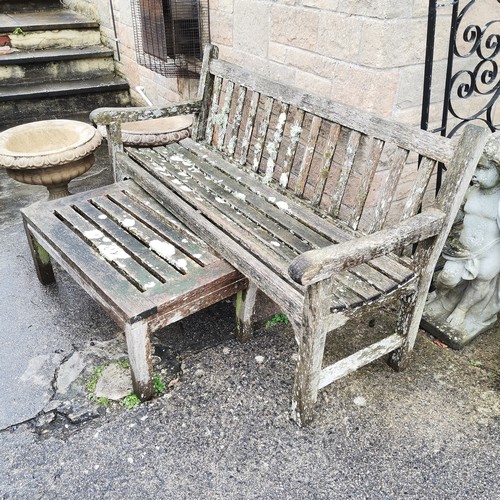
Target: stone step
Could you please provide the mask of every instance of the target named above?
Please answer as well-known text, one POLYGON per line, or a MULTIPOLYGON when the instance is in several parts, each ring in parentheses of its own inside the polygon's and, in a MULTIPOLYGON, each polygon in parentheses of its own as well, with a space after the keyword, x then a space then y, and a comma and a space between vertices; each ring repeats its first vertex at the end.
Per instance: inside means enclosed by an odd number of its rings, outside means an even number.
POLYGON ((122 83, 121 85, 103 85, 86 88, 81 86, 75 89, 63 88, 48 90, 44 92, 39 89, 31 95, 26 92, 23 96, 20 92, 13 98, 4 100, 3 93, 4 89, 0 86, 0 116, 2 116, 2 125, 8 127, 34 120, 60 118, 66 116, 68 112, 89 114, 94 109, 101 107, 121 107, 130 105, 130 98, 127 85, 122 83))
POLYGON ((99 24, 78 13, 64 9, 55 9, 44 12, 0 13, 0 33, 10 33, 18 28, 22 29, 23 32, 30 32, 44 30, 81 29, 98 28, 99 24))
POLYGON ((14 13, 32 11, 30 12, 41 11, 45 11, 51 9, 61 9, 61 2, 58 0, 2 0, 2 13, 14 13))
POLYGON ((74 48, 98 45, 101 43, 101 37, 98 29, 63 29, 59 30, 45 30, 25 32, 25 34, 21 35, 10 34, 11 46, 16 49, 23 50, 42 50, 56 48, 74 48))
POLYGON ((103 46, 93 46, 95 47, 52 49, 29 51, 19 51, 8 54, 0 55, 0 81, 3 85, 16 83, 41 82, 45 81, 85 79, 114 74, 113 51, 103 46))
POLYGON ((24 85, 0 85, 0 102, 42 98, 68 96, 93 93, 116 91, 128 91, 129 87, 127 82, 123 79, 113 76, 102 77, 85 80, 77 80, 61 82, 56 82, 32 83, 24 85))
POLYGON ((10 38, 10 43, 13 48, 24 50, 41 50, 49 48, 78 47, 98 45, 102 42, 99 30, 99 24, 77 13, 62 9, 43 12, 27 12, 7 14, 0 14, 0 34, 7 34, 10 38))

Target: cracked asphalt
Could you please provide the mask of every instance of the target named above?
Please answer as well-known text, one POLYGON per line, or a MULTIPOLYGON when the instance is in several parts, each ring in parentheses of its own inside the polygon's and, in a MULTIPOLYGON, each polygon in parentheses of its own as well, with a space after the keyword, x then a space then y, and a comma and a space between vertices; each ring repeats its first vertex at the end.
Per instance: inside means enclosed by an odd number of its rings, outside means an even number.
MULTIPOLYGON (((421 331, 409 370, 396 374, 381 359, 330 386, 319 395, 316 419, 310 427, 301 429, 288 419, 296 349, 291 329, 283 324, 259 329, 251 341, 242 345, 233 338, 233 302, 225 301, 155 334, 155 340, 170 369, 171 384, 163 396, 129 410, 115 402, 105 408, 87 400, 84 385, 94 366, 119 357, 125 348, 122 334, 96 303, 56 266, 56 283, 44 288, 36 278, 18 209, 46 197, 46 190, 13 182, 0 170, 0 393, 0 499, 15 498, 183 498, 294 498, 347 498, 374 499, 401 498, 500 499, 498 464, 500 456, 500 329, 498 324, 460 352, 442 348, 421 331), (62 362, 79 358, 85 361, 75 379, 58 379, 62 362)), ((375 338, 394 324, 390 313, 365 318, 327 341, 328 356, 332 359, 363 338, 375 338)), ((78 191, 111 182, 106 147, 102 147, 95 166, 83 178, 73 182, 69 189, 78 191)), ((262 302, 262 318, 273 310, 272 305, 262 302)))

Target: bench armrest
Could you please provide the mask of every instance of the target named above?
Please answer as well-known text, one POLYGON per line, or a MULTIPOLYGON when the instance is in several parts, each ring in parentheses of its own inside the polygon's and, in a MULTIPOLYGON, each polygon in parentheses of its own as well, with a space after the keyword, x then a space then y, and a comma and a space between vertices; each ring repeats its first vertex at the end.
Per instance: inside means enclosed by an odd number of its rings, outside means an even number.
POLYGON ((438 234, 444 225, 446 214, 440 210, 432 208, 410 218, 394 227, 338 244, 334 244, 324 248, 305 252, 293 260, 288 269, 289 274, 293 280, 302 285, 309 285, 329 277, 335 272, 344 270, 389 253, 401 247, 421 241, 438 234))
POLYGON ((152 119, 179 115, 194 114, 199 113, 201 106, 201 100, 196 100, 183 103, 174 104, 167 107, 148 107, 98 108, 92 111, 90 115, 90 120, 97 125, 109 125, 113 123, 118 123, 129 122, 152 119))

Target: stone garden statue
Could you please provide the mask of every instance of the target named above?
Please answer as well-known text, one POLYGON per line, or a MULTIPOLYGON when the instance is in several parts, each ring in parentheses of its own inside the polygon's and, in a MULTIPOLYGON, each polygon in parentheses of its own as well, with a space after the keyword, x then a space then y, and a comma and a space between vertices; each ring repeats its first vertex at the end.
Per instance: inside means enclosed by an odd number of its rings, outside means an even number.
POLYGON ((429 295, 424 315, 424 325, 436 336, 454 348, 461 348, 482 332, 495 323, 500 307, 500 133, 496 133, 489 140, 473 177, 472 185, 467 191, 461 213, 458 217, 463 217, 461 228, 450 237, 443 251, 445 266, 436 278, 436 290, 429 295))

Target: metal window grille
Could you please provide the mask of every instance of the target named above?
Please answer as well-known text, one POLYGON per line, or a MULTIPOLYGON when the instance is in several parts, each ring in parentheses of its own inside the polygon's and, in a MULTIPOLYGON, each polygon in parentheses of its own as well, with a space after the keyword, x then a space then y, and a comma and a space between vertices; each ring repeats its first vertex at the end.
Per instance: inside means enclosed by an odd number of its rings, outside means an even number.
POLYGON ((178 77, 197 78, 200 72, 203 46, 209 42, 208 0, 132 0, 132 17, 137 57, 139 64, 167 77, 178 77))

